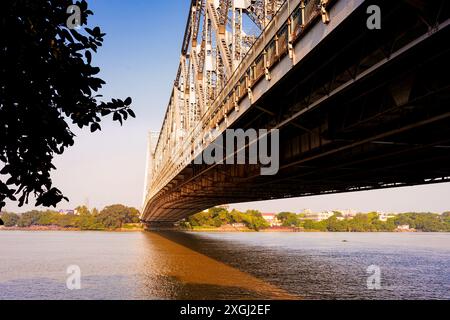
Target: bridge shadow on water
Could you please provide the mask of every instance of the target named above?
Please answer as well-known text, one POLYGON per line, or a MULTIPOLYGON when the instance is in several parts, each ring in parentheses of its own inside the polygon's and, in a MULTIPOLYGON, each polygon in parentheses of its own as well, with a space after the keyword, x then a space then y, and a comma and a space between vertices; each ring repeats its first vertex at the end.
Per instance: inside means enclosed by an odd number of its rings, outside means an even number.
MULTIPOLYGON (((238 245, 234 246, 233 242, 210 239, 194 234, 179 232, 153 232, 145 234, 145 239, 151 250, 151 265, 145 266, 150 269, 159 271, 158 279, 148 279, 149 283, 162 282, 167 290, 165 294, 177 299, 276 299, 289 300, 302 298, 297 295, 291 294, 278 286, 252 273, 255 263, 262 259, 253 259, 251 254, 243 255, 242 248, 238 245)), ((277 259, 277 256, 269 255, 265 259, 277 259)), ((149 289, 154 290, 154 285, 148 285, 149 289)))
MULTIPOLYGON (((401 251, 394 248, 381 250, 375 245, 366 246, 359 235, 318 234, 276 233, 232 233, 151 232, 144 234, 150 264, 144 265, 145 270, 157 270, 156 278, 148 279, 149 288, 155 288, 155 283, 164 283, 163 287, 172 289, 162 293, 176 299, 348 299, 384 299, 415 298, 423 296, 423 286, 416 286, 414 280, 418 276, 427 277, 426 273, 433 274, 437 258, 423 256, 414 252, 402 255, 401 251), (374 264, 384 266, 383 290, 377 291, 367 289, 367 267, 374 264), (410 274, 405 272, 418 263, 423 266, 410 274), (352 237, 350 243, 342 241, 347 237, 352 237)), ((161 296, 161 294, 150 291, 146 294, 161 296)), ((375 237, 371 243, 375 243, 380 240, 375 237)), ((433 282, 432 277, 426 281, 433 282)))

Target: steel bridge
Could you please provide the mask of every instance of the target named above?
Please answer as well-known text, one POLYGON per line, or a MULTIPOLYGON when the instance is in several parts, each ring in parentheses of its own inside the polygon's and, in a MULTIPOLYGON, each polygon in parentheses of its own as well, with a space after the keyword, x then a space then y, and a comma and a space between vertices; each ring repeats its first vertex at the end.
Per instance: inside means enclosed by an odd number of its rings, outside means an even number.
POLYGON ((385 1, 340 0, 192 0, 182 47, 178 72, 160 133, 151 135, 149 145, 143 221, 154 227, 170 224, 216 205, 446 182, 450 181, 450 107, 449 102, 450 2, 446 0, 407 0, 385 1), (195 164, 194 160, 212 143, 228 129, 278 129, 281 136, 281 168, 276 176, 261 176, 259 165, 211 165, 195 164), (381 29, 369 28, 367 23, 371 16, 371 4, 381 9, 381 29))

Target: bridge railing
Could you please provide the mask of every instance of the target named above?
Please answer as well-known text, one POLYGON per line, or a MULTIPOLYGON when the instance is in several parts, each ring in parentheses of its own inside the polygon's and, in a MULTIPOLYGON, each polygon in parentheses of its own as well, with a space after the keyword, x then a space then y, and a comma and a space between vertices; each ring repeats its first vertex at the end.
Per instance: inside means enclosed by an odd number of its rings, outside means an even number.
MULTIPOLYGON (((153 198, 160 190, 166 186, 190 163, 204 151, 196 148, 192 145, 207 132, 214 128, 218 128, 221 123, 226 120, 228 115, 234 111, 239 112, 239 104, 246 96, 251 100, 251 93, 253 89, 264 77, 270 82, 270 72, 284 56, 286 56, 312 24, 321 16, 320 7, 324 2, 330 5, 332 1, 314 0, 305 1, 299 0, 286 0, 282 6, 255 42, 232 75, 213 103, 205 112, 198 123, 194 126, 185 138, 183 143, 167 153, 163 160, 164 166, 153 179, 146 200, 153 198)), ((157 151, 162 150, 159 145, 157 151)), ((203 149, 207 146, 205 142, 203 149)))
POLYGON ((212 126, 216 126, 214 115, 218 113, 224 115, 218 119, 220 124, 230 112, 229 100, 234 101, 234 106, 238 108, 238 103, 247 96, 260 80, 264 77, 266 69, 269 71, 288 53, 290 45, 294 45, 308 28, 312 22, 320 16, 320 6, 321 0, 299 1, 301 0, 287 0, 250 49, 223 89, 202 119, 212 122, 212 126))

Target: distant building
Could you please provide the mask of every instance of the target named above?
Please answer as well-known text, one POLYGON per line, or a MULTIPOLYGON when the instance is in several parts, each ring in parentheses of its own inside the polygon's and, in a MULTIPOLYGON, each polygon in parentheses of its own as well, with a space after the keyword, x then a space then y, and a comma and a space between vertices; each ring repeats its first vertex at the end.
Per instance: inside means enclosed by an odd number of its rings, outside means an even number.
POLYGON ((351 209, 345 209, 343 210, 339 209, 334 211, 337 212, 341 213, 343 217, 348 218, 353 218, 359 213, 355 210, 351 209))
POLYGON ((383 213, 379 213, 379 220, 383 222, 387 222, 390 219, 395 218, 395 215, 383 213))
POLYGON ((278 227, 282 225, 280 221, 278 220, 277 215, 278 214, 270 213, 263 213, 262 216, 269 224, 272 227, 278 227))
POLYGON ((59 214, 61 215, 65 215, 72 216, 76 215, 76 216, 80 214, 76 211, 78 210, 59 210, 59 214))
POLYGON ((397 231, 409 231, 411 230, 410 225, 401 225, 397 227, 397 231))
POLYGON ((328 211, 324 212, 318 213, 310 213, 305 215, 305 219, 314 221, 319 222, 326 220, 330 218, 334 215, 334 212, 328 211))

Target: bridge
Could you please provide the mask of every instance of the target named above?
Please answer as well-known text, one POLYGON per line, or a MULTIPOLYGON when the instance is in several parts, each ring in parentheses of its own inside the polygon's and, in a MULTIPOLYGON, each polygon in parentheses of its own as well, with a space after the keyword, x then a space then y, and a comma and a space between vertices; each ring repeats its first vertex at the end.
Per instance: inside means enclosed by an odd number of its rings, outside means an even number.
MULTIPOLYGON (((166 226, 206 209, 217 205, 439 183, 450 181, 450 111, 449 99, 450 5, 449 0, 409 0, 385 1, 340 0, 192 0, 184 37, 178 71, 161 131, 150 136, 146 177, 145 202, 142 220, 152 227, 166 226), (275 175, 261 175, 262 164, 207 164, 196 161, 204 151, 232 129, 278 130, 279 136, 279 169, 275 175)), ((252 140, 246 141, 245 150, 250 150, 252 140)))

